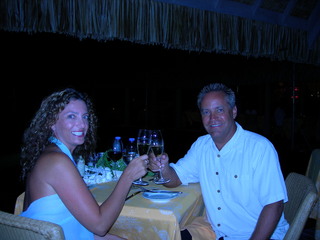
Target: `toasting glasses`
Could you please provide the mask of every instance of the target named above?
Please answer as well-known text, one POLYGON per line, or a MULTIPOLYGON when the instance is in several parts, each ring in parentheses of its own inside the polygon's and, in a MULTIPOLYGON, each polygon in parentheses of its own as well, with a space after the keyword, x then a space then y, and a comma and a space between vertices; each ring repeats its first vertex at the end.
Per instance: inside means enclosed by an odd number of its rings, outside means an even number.
MULTIPOLYGON (((160 158, 163 153, 164 149, 164 141, 160 130, 151 130, 151 135, 150 148, 149 152, 152 154, 153 153, 158 161, 160 161, 160 158)), ((159 178, 155 178, 154 181, 157 184, 164 184, 170 181, 170 179, 165 179, 162 175, 162 170, 161 168, 157 171, 159 171, 159 178)))
MULTIPOLYGON (((140 156, 146 154, 148 154, 150 143, 150 130, 144 129, 139 129, 138 134, 137 141, 137 145, 138 153, 140 156)), ((133 183, 137 185, 143 185, 145 186, 150 184, 141 178, 139 179, 134 181, 133 183)))

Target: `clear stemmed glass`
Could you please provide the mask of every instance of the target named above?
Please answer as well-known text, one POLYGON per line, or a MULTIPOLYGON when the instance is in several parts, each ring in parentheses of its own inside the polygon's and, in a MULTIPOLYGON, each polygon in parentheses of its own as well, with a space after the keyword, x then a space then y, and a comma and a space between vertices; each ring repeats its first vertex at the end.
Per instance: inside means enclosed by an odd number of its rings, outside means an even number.
MULTIPOLYGON (((150 143, 150 130, 146 129, 139 129, 138 134, 137 141, 137 145, 138 153, 140 156, 146 154, 148 154, 150 143)), ((137 185, 143 185, 145 186, 150 184, 141 178, 139 179, 134 181, 133 183, 137 185)))
MULTIPOLYGON (((157 160, 160 161, 160 158, 163 153, 164 149, 164 141, 160 130, 151 130, 151 134, 150 151, 148 151, 152 154, 154 154, 157 160)), ((159 184, 164 184, 170 181, 170 179, 167 179, 163 178, 162 174, 162 170, 161 168, 157 171, 159 171, 159 178, 155 178, 154 181, 154 183, 159 184)))
POLYGON ((122 157, 123 147, 121 139, 121 137, 117 136, 114 140, 113 142, 111 151, 108 154, 109 158, 113 161, 112 166, 115 167, 117 161, 121 159, 122 157))

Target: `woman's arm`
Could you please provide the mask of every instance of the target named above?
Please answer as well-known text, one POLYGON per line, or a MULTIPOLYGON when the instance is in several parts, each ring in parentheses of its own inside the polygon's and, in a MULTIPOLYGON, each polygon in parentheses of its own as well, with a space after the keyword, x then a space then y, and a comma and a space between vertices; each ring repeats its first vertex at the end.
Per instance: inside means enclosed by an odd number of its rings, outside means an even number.
POLYGON ((131 161, 122 174, 118 182, 110 196, 99 206, 81 177, 77 169, 68 157, 62 158, 61 157, 55 159, 51 158, 50 161, 56 162, 54 164, 47 162, 46 172, 43 165, 41 172, 42 177, 54 191, 50 194, 57 193, 66 206, 79 222, 90 231, 99 236, 103 236, 107 233, 118 217, 123 207, 127 195, 131 187, 133 181, 145 175, 146 173, 146 161, 148 157, 146 154, 131 161))

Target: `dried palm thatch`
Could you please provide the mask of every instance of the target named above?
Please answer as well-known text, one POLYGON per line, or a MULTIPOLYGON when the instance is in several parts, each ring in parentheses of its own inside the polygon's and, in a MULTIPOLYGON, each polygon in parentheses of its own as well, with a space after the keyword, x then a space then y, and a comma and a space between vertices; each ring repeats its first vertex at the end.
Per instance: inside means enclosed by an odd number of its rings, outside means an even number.
POLYGON ((39 32, 47 32, 71 35, 81 39, 90 38, 100 41, 107 41, 115 39, 124 40, 142 44, 161 45, 166 48, 172 48, 193 51, 224 53, 254 57, 267 57, 277 60, 287 60, 300 63, 307 63, 320 65, 320 37, 316 41, 312 50, 308 48, 307 39, 307 32, 274 24, 270 24, 225 14, 151 0, 31 0, 2 0, 0 14, 0 29, 7 31, 20 31, 32 33, 39 32))

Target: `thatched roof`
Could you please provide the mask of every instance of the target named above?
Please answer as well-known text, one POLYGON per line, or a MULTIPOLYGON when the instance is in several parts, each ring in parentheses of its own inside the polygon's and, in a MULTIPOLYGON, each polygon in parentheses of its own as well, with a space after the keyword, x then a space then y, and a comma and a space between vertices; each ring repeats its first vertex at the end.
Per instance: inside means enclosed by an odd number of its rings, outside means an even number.
POLYGON ((266 57, 277 60, 286 60, 294 62, 320 65, 320 0, 314 0, 210 0, 161 0, 157 1, 149 0, 46 0, 39 1, 15 0, 2 0, 0 12, 0 29, 6 31, 20 31, 32 33, 39 32, 48 32, 75 36, 81 39, 90 38, 100 41, 107 41, 116 39, 129 41, 142 44, 160 45, 166 48, 172 48, 192 51, 224 53, 254 57, 266 57))

